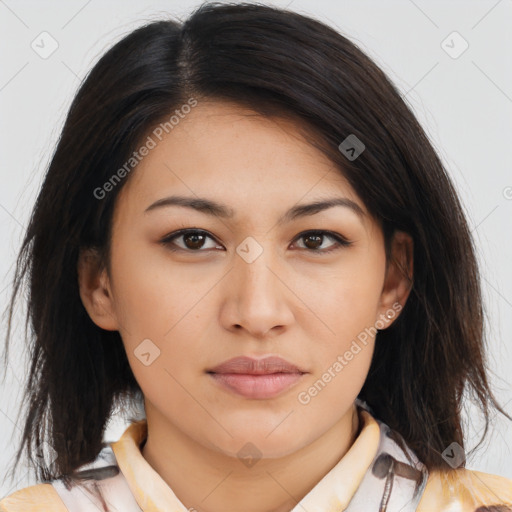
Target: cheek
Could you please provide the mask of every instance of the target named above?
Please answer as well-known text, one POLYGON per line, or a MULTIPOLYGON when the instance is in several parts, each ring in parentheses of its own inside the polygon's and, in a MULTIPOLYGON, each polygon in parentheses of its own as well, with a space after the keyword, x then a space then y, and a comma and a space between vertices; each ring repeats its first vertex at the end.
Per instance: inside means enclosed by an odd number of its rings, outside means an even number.
POLYGON ((337 280, 331 279, 328 293, 318 293, 318 297, 311 295, 309 299, 316 302, 321 322, 314 318, 309 321, 309 338, 314 340, 314 372, 298 392, 297 401, 305 414, 309 416, 328 418, 336 417, 352 403, 359 393, 367 377, 373 354, 376 332, 375 325, 381 286, 381 276, 379 272, 354 264, 349 270, 337 274, 337 280))
POLYGON ((324 284, 324 289, 316 288, 308 296, 322 322, 310 315, 309 326, 309 337, 315 341, 315 357, 317 362, 314 374, 307 384, 312 385, 311 394, 306 389, 305 402, 310 399, 318 413, 328 414, 329 404, 339 402, 342 396, 355 399, 366 378, 370 366, 373 353, 379 302, 383 284, 385 268, 385 256, 379 251, 367 249, 346 257, 345 263, 320 282, 324 284), (316 393, 321 393, 323 397, 312 400, 316 393))
POLYGON ((116 314, 121 326, 120 330, 124 339, 130 339, 132 344, 145 338, 155 338, 159 345, 170 339, 177 326, 182 329, 187 322, 183 320, 194 316, 194 306, 215 284, 218 279, 206 266, 184 266, 172 262, 159 247, 146 247, 140 243, 120 245, 112 254, 112 266, 116 314), (126 246, 136 247, 134 250, 126 251, 122 249, 126 246))
POLYGON ((213 310, 212 296, 208 293, 219 281, 219 275, 213 275, 212 270, 200 265, 190 266, 185 270, 182 265, 173 264, 156 249, 125 252, 120 246, 112 255, 113 281, 115 285, 115 310, 120 323, 120 332, 134 376, 145 393, 150 398, 165 400, 165 394, 172 395, 178 400, 182 390, 178 383, 188 379, 194 380, 203 370, 204 350, 204 346, 215 327, 200 322, 200 318, 207 319, 207 312, 213 310))
POLYGON ((328 327, 331 335, 341 342, 345 342, 352 339, 367 328, 374 326, 378 316, 379 305, 383 284, 385 268, 385 261, 380 254, 369 251, 360 252, 350 255, 342 265, 321 280, 322 286, 309 290, 308 299, 328 327))

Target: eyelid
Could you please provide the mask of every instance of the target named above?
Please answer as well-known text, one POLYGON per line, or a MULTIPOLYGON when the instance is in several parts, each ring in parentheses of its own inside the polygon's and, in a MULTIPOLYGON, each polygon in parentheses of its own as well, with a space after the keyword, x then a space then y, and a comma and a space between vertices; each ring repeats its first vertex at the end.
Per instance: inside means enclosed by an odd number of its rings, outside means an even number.
POLYGON ((312 235, 316 234, 326 236, 334 240, 335 244, 329 249, 317 250, 311 250, 303 249, 308 252, 314 254, 326 254, 334 251, 341 248, 350 246, 353 242, 348 240, 347 238, 340 234, 329 230, 321 229, 309 229, 311 230, 306 230, 298 234, 294 239, 295 240, 301 239, 308 235, 312 235))
MULTIPOLYGON (((293 238, 292 242, 296 241, 309 235, 313 235, 317 234, 329 237, 335 241, 332 248, 328 249, 312 250, 314 249, 299 248, 311 254, 319 254, 317 255, 327 254, 341 248, 350 246, 353 242, 349 240, 339 233, 324 229, 309 229, 299 233, 293 238)), ((172 244, 172 240, 191 233, 203 235, 212 240, 217 244, 221 245, 216 238, 207 231, 200 228, 183 228, 168 234, 159 241, 165 246, 172 244)), ((189 253, 197 253, 210 251, 210 249, 205 250, 201 249, 196 250, 186 249, 179 247, 171 250, 174 251, 181 251, 189 253)))
MULTIPOLYGON (((159 242, 165 246, 172 244, 172 240, 191 233, 203 235, 211 239, 216 243, 220 245, 217 239, 207 231, 203 229, 199 228, 183 228, 168 234, 163 237, 159 242)), ((184 249, 180 247, 170 250, 189 252, 187 253, 192 253, 207 252, 204 250, 196 250, 184 249)))

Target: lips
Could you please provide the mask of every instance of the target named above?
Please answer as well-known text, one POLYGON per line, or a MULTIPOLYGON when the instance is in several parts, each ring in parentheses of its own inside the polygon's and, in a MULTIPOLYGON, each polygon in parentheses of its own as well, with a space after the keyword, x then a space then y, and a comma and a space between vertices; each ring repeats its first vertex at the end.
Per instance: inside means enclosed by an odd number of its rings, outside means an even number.
POLYGON ((267 399, 277 396, 290 388, 300 380, 306 372, 295 365, 279 357, 271 356, 261 359, 255 359, 243 356, 228 360, 207 371, 215 383, 223 389, 242 397, 252 399, 267 399))
POLYGON ((279 357, 273 356, 266 357, 262 359, 257 359, 244 356, 230 359, 209 370, 208 373, 233 374, 243 374, 258 375, 280 373, 306 373, 295 365, 279 357))

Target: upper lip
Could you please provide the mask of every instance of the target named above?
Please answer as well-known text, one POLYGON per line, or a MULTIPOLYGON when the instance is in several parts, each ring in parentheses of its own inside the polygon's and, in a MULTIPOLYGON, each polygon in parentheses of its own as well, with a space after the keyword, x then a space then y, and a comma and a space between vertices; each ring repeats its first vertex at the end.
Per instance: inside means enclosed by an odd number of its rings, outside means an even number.
POLYGON ((229 359, 211 369, 207 370, 208 373, 220 373, 243 374, 248 374, 257 375, 279 373, 306 373, 293 364, 280 357, 274 356, 269 356, 259 359, 243 356, 229 359))

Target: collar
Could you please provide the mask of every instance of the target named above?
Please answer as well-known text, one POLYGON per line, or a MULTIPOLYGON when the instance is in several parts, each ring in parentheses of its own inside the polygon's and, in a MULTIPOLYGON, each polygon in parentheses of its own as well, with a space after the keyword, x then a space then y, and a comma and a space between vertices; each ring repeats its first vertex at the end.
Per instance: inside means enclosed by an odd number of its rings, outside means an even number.
MULTIPOLYGON (((378 421, 366 410, 358 405, 360 431, 351 447, 341 459, 294 508, 292 512, 317 511, 345 510, 353 497, 378 452, 381 436, 381 431, 378 421)), ((132 493, 143 512, 160 512, 165 511, 184 512, 188 510, 163 479, 142 456, 140 446, 147 437, 147 419, 142 419, 131 423, 118 441, 110 444, 116 458, 118 466, 125 477, 132 493)))

